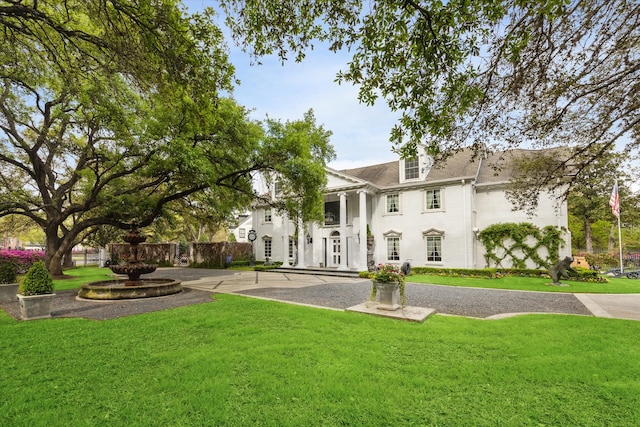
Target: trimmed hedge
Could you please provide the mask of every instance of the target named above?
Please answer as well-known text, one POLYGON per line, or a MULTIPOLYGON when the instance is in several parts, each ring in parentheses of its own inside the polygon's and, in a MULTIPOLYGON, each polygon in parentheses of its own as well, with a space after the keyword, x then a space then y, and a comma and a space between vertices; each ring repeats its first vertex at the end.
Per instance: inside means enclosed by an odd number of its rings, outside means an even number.
POLYGON ((458 277, 474 277, 495 278, 496 269, 464 269, 448 268, 426 267, 412 267, 411 273, 417 275, 436 275, 458 277))
MULTIPOLYGON (((469 277, 493 279, 498 279, 505 276, 535 277, 550 278, 548 270, 534 269, 498 269, 494 268, 478 269, 462 269, 444 268, 422 267, 412 267, 412 274, 421 275, 433 275, 457 277, 469 277)), ((608 283, 607 279, 601 276, 595 271, 584 269, 577 269, 577 275, 570 276, 569 280, 584 282, 603 283, 608 283)))
MULTIPOLYGON (((207 261, 205 262, 193 263, 189 264, 188 268, 197 268, 218 269, 222 269, 227 268, 224 266, 220 266, 217 261, 207 261)), ((250 260, 240 260, 236 261, 232 261, 230 265, 231 268, 236 267, 245 267, 250 265, 250 260)), ((255 264, 262 263, 257 261, 256 261, 255 264)))
POLYGON ((255 271, 261 271, 272 270, 277 268, 281 266, 283 264, 280 262, 276 262, 269 265, 263 265, 265 264, 259 265, 255 265, 254 268, 255 271))

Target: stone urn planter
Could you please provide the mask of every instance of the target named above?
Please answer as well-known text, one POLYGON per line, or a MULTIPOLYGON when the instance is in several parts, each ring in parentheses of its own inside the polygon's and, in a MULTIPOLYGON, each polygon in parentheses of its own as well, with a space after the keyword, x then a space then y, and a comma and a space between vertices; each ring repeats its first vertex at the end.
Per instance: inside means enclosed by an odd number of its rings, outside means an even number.
POLYGON ((398 310, 401 306, 399 303, 400 299, 399 290, 400 284, 397 282, 379 282, 374 280, 373 285, 376 289, 378 296, 378 300, 379 304, 376 309, 392 311, 398 310))
POLYGON ((406 304, 405 283, 405 276, 402 272, 399 267, 391 264, 379 264, 374 272, 367 274, 372 281, 372 292, 370 296, 370 300, 375 301, 377 295, 378 301, 377 309, 392 311, 400 309, 406 304))
POLYGON ((11 262, 0 262, 0 303, 15 301, 18 290, 19 284, 17 281, 17 267, 11 262))
POLYGON ((17 294, 21 312, 21 316, 23 320, 29 320, 47 318, 51 318, 51 304, 56 294, 31 295, 29 296, 17 294))
POLYGON ((22 319, 27 320, 46 318, 51 317, 51 304, 55 296, 53 292, 53 279, 42 261, 38 261, 31 266, 19 287, 17 296, 19 301, 22 319))
POLYGON ((367 236, 367 240, 366 238, 367 244, 367 250, 370 251, 373 249, 374 241, 374 237, 372 236, 367 236))
POLYGON ((8 284, 0 284, 0 303, 16 301, 16 295, 18 291, 19 283, 10 283, 8 284))

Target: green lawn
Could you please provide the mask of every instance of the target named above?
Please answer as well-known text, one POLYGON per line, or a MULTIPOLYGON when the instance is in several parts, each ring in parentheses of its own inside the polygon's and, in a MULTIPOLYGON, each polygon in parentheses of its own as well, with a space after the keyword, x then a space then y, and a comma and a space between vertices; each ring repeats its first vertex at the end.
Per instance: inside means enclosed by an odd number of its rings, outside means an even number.
POLYGON ((108 280, 113 279, 114 273, 108 268, 101 268, 96 266, 94 267, 84 267, 69 269, 64 271, 64 274, 71 277, 69 278, 54 280, 54 290, 62 290, 79 288, 83 284, 96 281, 108 280))
POLYGON ((636 279, 618 278, 607 278, 610 283, 591 283, 566 280, 560 282, 569 286, 552 286, 550 278, 535 278, 527 277, 507 276, 497 279, 443 276, 433 275, 411 275, 406 278, 408 282, 472 287, 519 290, 553 292, 576 293, 610 293, 614 294, 633 293, 640 293, 640 280, 636 279))
POLYGON ((391 425, 504 426, 638 426, 640 417, 640 322, 575 316, 531 315, 491 321, 436 315, 421 324, 359 314, 311 308, 230 295, 218 295, 218 302, 110 320, 56 319, 19 322, 0 311, 0 426, 234 426, 391 425))

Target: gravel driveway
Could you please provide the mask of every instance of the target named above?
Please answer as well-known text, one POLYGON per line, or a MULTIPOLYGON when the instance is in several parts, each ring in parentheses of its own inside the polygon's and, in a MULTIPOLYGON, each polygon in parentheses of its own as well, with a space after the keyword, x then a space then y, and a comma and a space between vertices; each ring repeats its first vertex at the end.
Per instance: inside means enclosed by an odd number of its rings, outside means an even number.
MULTIPOLYGON (((406 283, 408 305, 435 309, 437 313, 483 318, 502 314, 519 313, 553 313, 593 315, 573 294, 558 293, 528 292, 418 284, 406 283)), ((242 294, 341 309, 345 309, 363 302, 368 298, 371 288, 370 282, 344 283, 324 284, 296 289, 286 288, 263 288, 236 292, 242 294)))

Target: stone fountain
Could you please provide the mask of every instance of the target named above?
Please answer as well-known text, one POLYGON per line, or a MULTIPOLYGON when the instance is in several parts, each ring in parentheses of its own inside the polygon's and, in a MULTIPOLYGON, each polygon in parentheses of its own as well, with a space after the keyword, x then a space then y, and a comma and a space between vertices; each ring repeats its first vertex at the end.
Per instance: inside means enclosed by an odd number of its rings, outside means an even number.
POLYGON ((125 281, 124 286, 138 286, 142 284, 140 277, 142 274, 146 274, 154 272, 158 266, 154 264, 145 264, 141 258, 139 244, 147 240, 147 236, 140 234, 136 222, 133 220, 129 233, 123 237, 123 240, 129 244, 129 255, 127 263, 110 266, 110 268, 114 273, 128 276, 128 280, 125 281))
POLYGON ((148 279, 140 279, 141 275, 156 271, 157 265, 144 263, 141 257, 139 245, 146 240, 147 236, 141 234, 136 221, 132 221, 130 232, 122 239, 129 244, 129 255, 126 263, 109 266, 114 273, 128 276, 126 280, 117 279, 90 283, 82 286, 78 294, 80 298, 104 300, 130 299, 162 296, 174 294, 182 291, 182 285, 180 280, 158 278, 148 279))

